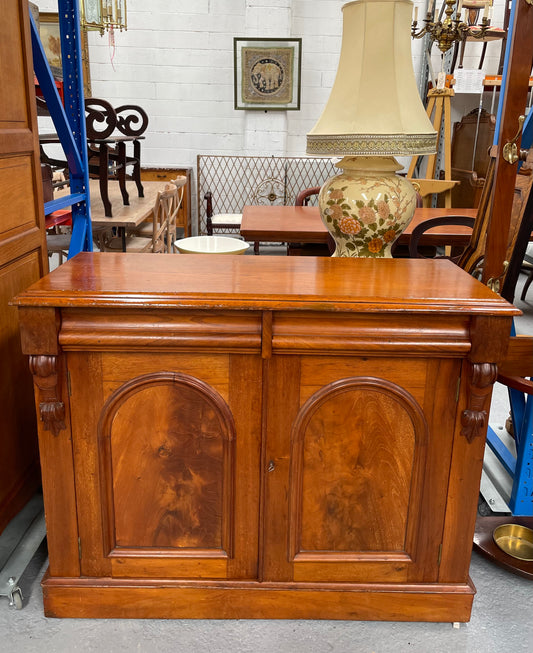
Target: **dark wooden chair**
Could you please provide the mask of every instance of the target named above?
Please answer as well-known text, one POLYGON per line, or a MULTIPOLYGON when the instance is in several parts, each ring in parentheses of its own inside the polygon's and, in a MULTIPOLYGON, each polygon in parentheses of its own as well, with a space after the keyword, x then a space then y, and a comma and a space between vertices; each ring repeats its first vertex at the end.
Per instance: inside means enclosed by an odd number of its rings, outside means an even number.
POLYGON ((228 232, 239 232, 242 219, 242 213, 231 213, 215 214, 213 210, 213 202, 212 191, 207 191, 204 196, 204 199, 206 203, 206 227, 208 235, 212 235, 216 232, 226 233, 228 232))
MULTIPOLYGON (((148 124, 148 116, 142 108, 132 104, 124 105, 114 108, 106 100, 95 98, 87 98, 85 102, 89 176, 99 180, 100 193, 104 207, 106 216, 112 217, 112 209, 108 191, 108 180, 118 180, 124 205, 129 205, 129 197, 126 187, 126 182, 129 178, 135 182, 139 197, 145 197, 141 180, 141 141, 148 124), (133 151, 127 154, 127 145, 131 143, 133 151), (131 175, 127 174, 127 168, 131 168, 131 175)), ((40 146, 41 162, 56 168, 68 169, 67 162, 48 155, 45 150, 44 145, 60 143, 56 134, 40 136, 40 146)), ((37 105, 47 107, 43 99, 37 98, 37 105)))
POLYGON ((148 125, 148 115, 139 105, 128 104, 113 108, 111 104, 105 100, 96 98, 88 98, 85 102, 89 173, 91 177, 99 179, 100 192, 106 216, 112 217, 112 209, 108 194, 108 180, 118 180, 124 205, 129 205, 129 197, 125 183, 128 178, 135 182, 139 197, 145 197, 141 180, 141 140, 148 125), (132 144, 133 152, 128 155, 126 150, 128 142, 132 144), (130 166, 132 170, 131 175, 127 177, 127 170, 130 166))
MULTIPOLYGON (((523 152, 521 158, 526 160, 517 173, 506 256, 507 265, 502 278, 497 280, 497 290, 508 301, 513 302, 516 283, 520 272, 533 225, 533 153, 533 148, 523 152)), ((492 206, 492 196, 497 148, 493 146, 490 153, 490 160, 487 168, 486 179, 475 219, 463 217, 459 213, 455 216, 449 216, 426 221, 417 226, 413 231, 410 241, 410 256, 414 258, 423 258, 419 251, 419 240, 423 233, 433 227, 447 224, 472 226, 472 235, 469 243, 463 251, 453 256, 446 256, 470 274, 478 276, 482 270, 487 232, 490 225, 492 206)))
POLYGON ((315 186, 313 187, 306 188, 299 192, 296 198, 295 203, 296 206, 307 206, 313 198, 317 198, 320 191, 321 186, 315 186))
POLYGON ((459 214, 432 219, 425 221, 413 229, 409 246, 409 253, 411 258, 428 258, 419 252, 419 242, 422 235, 431 228, 444 225, 463 225, 472 227, 473 231, 469 243, 463 252, 451 256, 437 257, 441 258, 450 258, 472 275, 483 258, 486 232, 490 221, 491 201, 492 188, 494 179, 496 156, 496 149, 492 148, 484 185, 477 212, 476 218, 468 218, 459 214))

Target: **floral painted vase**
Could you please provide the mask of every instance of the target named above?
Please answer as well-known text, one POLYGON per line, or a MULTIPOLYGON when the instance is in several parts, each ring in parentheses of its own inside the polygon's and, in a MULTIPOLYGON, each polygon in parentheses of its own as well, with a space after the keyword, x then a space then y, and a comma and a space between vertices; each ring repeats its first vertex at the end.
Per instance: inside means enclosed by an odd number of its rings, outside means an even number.
POLYGON ((403 167, 392 157, 345 157, 336 165, 342 170, 340 174, 327 180, 320 191, 319 200, 321 218, 335 240, 336 248, 334 256, 341 257, 391 257, 391 247, 412 219, 416 205, 416 193, 411 183, 405 178, 394 173, 403 167))

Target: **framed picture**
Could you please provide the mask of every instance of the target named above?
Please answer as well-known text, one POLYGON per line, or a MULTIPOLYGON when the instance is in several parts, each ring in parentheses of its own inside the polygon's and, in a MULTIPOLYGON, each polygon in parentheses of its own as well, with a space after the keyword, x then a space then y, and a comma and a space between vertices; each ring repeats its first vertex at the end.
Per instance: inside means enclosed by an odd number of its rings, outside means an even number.
MULTIPOLYGON (((63 80, 60 38, 59 20, 58 13, 40 12, 39 17, 39 31, 41 42, 53 75, 55 79, 63 80)), ((84 82, 84 93, 85 97, 91 97, 91 89, 88 48, 87 35, 85 31, 80 29, 82 61, 82 66, 84 82)))
POLYGON ((248 38, 234 37, 234 109, 247 110, 300 110, 301 46, 302 39, 248 38))

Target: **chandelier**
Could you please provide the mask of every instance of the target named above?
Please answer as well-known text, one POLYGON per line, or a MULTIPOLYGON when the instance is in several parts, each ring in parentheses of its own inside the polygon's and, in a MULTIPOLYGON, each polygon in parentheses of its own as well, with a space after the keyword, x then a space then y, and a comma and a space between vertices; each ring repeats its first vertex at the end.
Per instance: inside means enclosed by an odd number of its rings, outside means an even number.
POLYGON ((445 19, 434 21, 433 2, 431 4, 424 20, 425 25, 417 32, 417 6, 415 9, 414 18, 411 28, 411 37, 419 39, 428 34, 432 41, 436 42, 442 53, 446 52, 452 47, 455 42, 464 41, 470 37, 481 40, 485 37, 490 27, 489 8, 488 2, 485 6, 485 11, 480 25, 474 26, 462 21, 460 17, 462 5, 462 0, 460 0, 456 11, 455 8, 456 0, 446 0, 445 19), (451 17, 455 12, 455 18, 451 17))
POLYGON ((106 30, 112 31, 118 29, 121 31, 127 29, 126 0, 80 0, 80 20, 82 28, 88 30, 99 30, 102 36, 106 30))

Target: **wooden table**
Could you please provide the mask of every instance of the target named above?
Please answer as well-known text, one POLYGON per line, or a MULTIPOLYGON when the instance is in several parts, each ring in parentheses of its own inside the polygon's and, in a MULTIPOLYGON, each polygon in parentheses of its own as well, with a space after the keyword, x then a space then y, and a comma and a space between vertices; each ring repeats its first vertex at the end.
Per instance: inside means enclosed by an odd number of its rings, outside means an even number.
MULTIPOLYGON (((99 180, 90 180, 89 185, 91 221, 94 233, 105 227, 117 227, 122 238, 122 249, 126 252, 126 230, 136 228, 144 221, 150 218, 156 202, 158 192, 164 189, 166 183, 157 181, 151 182, 144 182, 144 197, 131 196, 129 205, 123 205, 121 201, 121 193, 117 185, 112 185, 109 190, 110 201, 119 200, 115 205, 112 217, 106 216, 106 210, 99 191, 99 180)), ((56 193, 56 198, 71 192, 68 188, 56 193)))
MULTIPOLYGON (((321 220, 317 207, 275 206, 244 206, 240 232, 246 241, 254 241, 254 250, 257 254, 259 249, 255 245, 261 242, 316 243, 326 243, 328 232, 321 220)), ((432 229, 421 238, 420 245, 467 245, 472 230, 463 226, 443 226, 432 229)), ((458 214, 471 217, 475 217, 477 209, 416 208, 413 220, 400 237, 399 242, 407 245, 413 229, 423 221, 432 218, 458 214)))
POLYGON ((453 264, 446 260, 191 255, 171 257, 82 252, 16 297, 24 354, 28 354, 34 381, 50 566, 43 582, 43 600, 47 616, 109 618, 259 618, 468 621, 475 589, 468 576, 492 383, 507 346, 511 320, 519 311, 453 264))
MULTIPOLYGON (((145 137, 129 136, 116 136, 111 138, 99 139, 101 138, 87 139, 89 174, 98 174, 98 185, 100 197, 106 217, 112 217, 113 210, 117 211, 117 202, 112 210, 113 198, 119 199, 119 205, 128 205, 130 202, 126 184, 127 180, 126 169, 130 165, 134 167, 131 177, 137 188, 138 197, 143 197, 144 192, 140 174, 140 155, 141 146, 140 141, 145 137), (133 157, 127 157, 126 152, 126 143, 133 143, 133 157), (110 180, 117 181, 120 193, 113 192, 115 184, 109 184, 110 180), (114 169, 114 175, 110 176, 110 168, 114 169)), ((68 167, 67 161, 56 159, 47 155, 43 146, 48 144, 57 145, 61 143, 57 134, 41 134, 39 138, 41 157, 41 161, 57 167, 68 167)))

